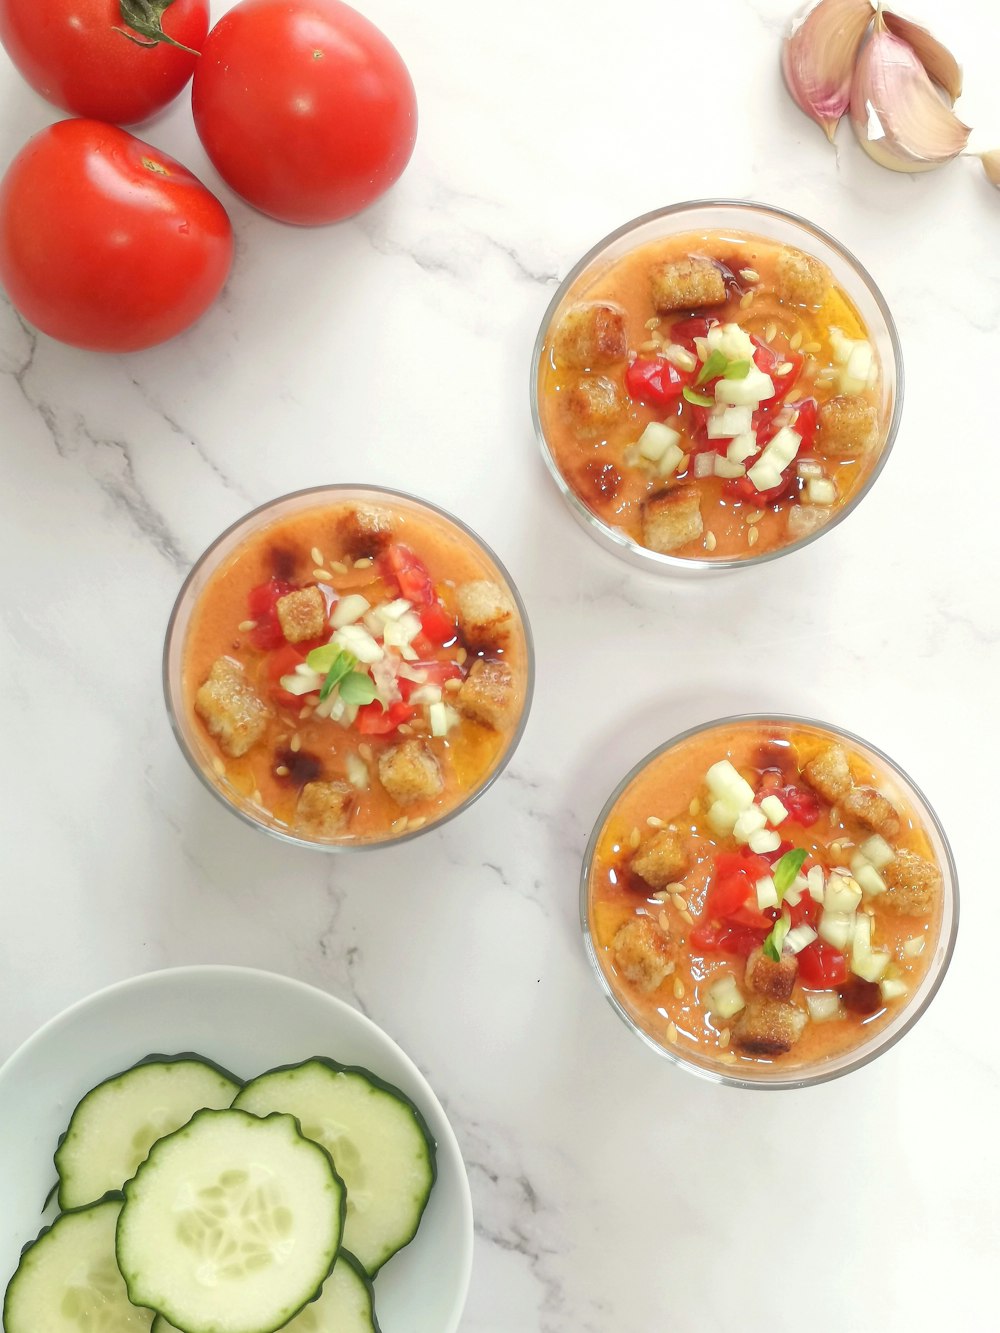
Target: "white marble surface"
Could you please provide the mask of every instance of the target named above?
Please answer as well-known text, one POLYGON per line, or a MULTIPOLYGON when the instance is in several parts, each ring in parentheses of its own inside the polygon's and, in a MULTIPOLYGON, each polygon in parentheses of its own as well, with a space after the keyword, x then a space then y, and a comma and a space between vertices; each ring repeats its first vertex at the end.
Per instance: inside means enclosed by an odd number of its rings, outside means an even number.
MULTIPOLYGON (((236 224, 239 258, 220 304, 174 344, 125 358, 85 355, 36 336, 0 304, 0 501, 4 898, 0 1058, 63 1006, 118 977, 199 960, 249 964, 301 977, 355 1003, 401 1041, 443 1097, 466 1154, 478 1217, 475 1271, 462 1333, 705 1333, 997 1327, 993 1283, 998 1227, 995 856, 1000 534, 992 392, 997 377, 1000 199, 969 160, 922 179, 891 175, 864 159, 843 125, 838 156, 786 98, 775 71, 786 0, 722 0, 710 7, 638 0, 619 10, 569 3, 372 0, 364 8, 396 41, 414 73, 422 119, 416 154, 399 186, 361 218, 334 228, 299 232, 252 213, 219 183, 197 143, 185 98, 142 132, 217 188, 236 224), (868 1069, 823 1088, 771 1097, 713 1088, 654 1058, 618 1024, 589 973, 577 927, 577 874, 588 831, 612 784, 655 742, 692 723, 737 710, 774 708, 844 723, 893 754, 924 787, 950 833, 962 879, 963 919, 952 971, 931 1010, 900 1046, 868 1069), (659 581, 615 561, 578 530, 538 459, 527 404, 528 351, 553 286, 583 250, 623 220, 669 201, 720 194, 765 200, 814 218, 855 251, 880 283, 901 328, 908 381, 902 434, 880 482, 851 519, 801 555, 702 584, 659 581), (158 683, 162 630, 186 567, 225 524, 276 493, 335 479, 408 488, 462 514, 507 561, 533 616, 539 667, 534 716, 503 780, 458 821, 408 846, 355 859, 296 852, 240 825, 198 785, 169 734, 158 683)), ((1000 142, 996 11, 924 0, 919 16, 936 21, 964 58, 977 148, 1000 142)), ((0 57, 0 165, 55 115, 0 57)))

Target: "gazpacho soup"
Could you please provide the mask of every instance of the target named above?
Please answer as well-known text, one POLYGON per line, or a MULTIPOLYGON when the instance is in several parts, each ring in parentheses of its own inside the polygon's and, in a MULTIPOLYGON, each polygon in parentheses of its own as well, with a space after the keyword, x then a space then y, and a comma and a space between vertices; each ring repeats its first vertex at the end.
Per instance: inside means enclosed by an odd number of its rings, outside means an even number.
POLYGON ((621 791, 594 834, 584 890, 591 947, 606 985, 630 1021, 669 1054, 740 1078, 768 1072, 822 1073, 818 1067, 868 1044, 895 1021, 941 966, 942 921, 954 922, 951 875, 944 843, 906 780, 857 741, 805 722, 736 719, 698 730, 655 754, 621 791))
POLYGON ((288 497, 238 525, 223 554, 182 592, 168 640, 168 688, 179 739, 199 772, 238 810, 266 828, 305 842, 338 845, 372 844, 410 834, 456 810, 494 777, 519 737, 530 691, 530 648, 520 602, 500 566, 465 528, 433 508, 391 493, 331 490, 288 497), (179 680, 171 686, 171 660, 179 667, 179 680))
POLYGON ((648 551, 702 562, 754 558, 798 542, 819 530, 863 488, 886 442, 892 403, 882 384, 879 354, 857 308, 825 263, 800 249, 745 232, 702 230, 648 241, 607 262, 596 261, 577 278, 555 312, 542 347, 537 386, 539 422, 551 459, 567 487, 600 522, 648 551))

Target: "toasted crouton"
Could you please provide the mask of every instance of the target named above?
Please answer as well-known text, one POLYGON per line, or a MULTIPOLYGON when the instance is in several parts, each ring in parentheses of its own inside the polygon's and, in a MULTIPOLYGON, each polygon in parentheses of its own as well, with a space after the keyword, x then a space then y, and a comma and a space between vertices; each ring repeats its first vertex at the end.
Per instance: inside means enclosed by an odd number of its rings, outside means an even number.
POLYGON ((875 406, 858 395, 839 395, 822 404, 818 414, 819 429, 817 439, 818 448, 826 455, 836 457, 856 457, 868 452, 877 446, 879 435, 879 417, 875 406))
POLYGON ((322 838, 331 838, 342 832, 349 820, 356 794, 355 789, 343 781, 317 781, 308 783, 302 788, 296 808, 296 826, 300 830, 322 838))
POLYGON ((790 506, 787 512, 786 530, 790 541, 797 541, 813 533, 826 524, 831 514, 830 508, 826 506, 795 503, 790 506))
POLYGON ((295 643, 319 637, 327 627, 326 603, 317 586, 312 586, 290 593, 277 599, 275 607, 281 629, 288 642, 295 643))
POLYGON ((195 709, 225 753, 235 758, 243 755, 262 737, 272 713, 270 708, 261 700, 248 682, 242 665, 229 657, 220 657, 213 664, 208 677, 195 696, 195 709))
POLYGON ((624 406, 619 390, 613 382, 604 376, 583 376, 565 395, 565 405, 574 427, 582 435, 599 435, 604 433, 621 418, 624 406))
POLYGON ((513 721, 516 704, 516 695, 512 670, 506 662, 483 659, 474 662, 466 678, 454 696, 454 702, 461 713, 493 729, 499 731, 513 721))
POLYGON ((514 623, 515 611, 513 601, 505 589, 492 580, 474 580, 459 586, 456 592, 459 628, 466 645, 474 651, 501 649, 507 644, 514 623))
POLYGON ((690 858, 682 835, 668 829, 664 829, 643 840, 629 862, 631 870, 653 889, 661 889, 683 876, 690 865, 690 858))
POLYGON ((703 523, 698 488, 691 486, 683 486, 654 495, 644 502, 642 512, 642 545, 661 553, 669 553, 700 537, 703 531, 703 523))
POLYGON ((831 744, 825 748, 804 767, 803 776, 809 784, 832 804, 839 802, 849 793, 853 785, 853 780, 846 753, 839 744, 831 744))
POLYGON ((722 271, 711 259, 698 256, 689 256, 682 259, 659 264, 651 272, 651 289, 653 308, 660 314, 724 304, 728 297, 722 271))
POLYGON ((892 861, 885 865, 880 872, 886 885, 886 890, 879 900, 885 907, 902 915, 922 916, 930 912, 941 884, 941 873, 933 863, 909 850, 897 851, 892 861))
POLYGON ((437 760, 424 742, 416 739, 405 741, 384 751, 379 757, 378 766, 379 777, 384 788, 397 803, 405 805, 437 796, 443 789, 443 780, 437 760))
POLYGON ((650 993, 658 988, 672 969, 673 948, 669 939, 649 917, 637 917, 626 923, 616 933, 611 946, 615 965, 620 974, 644 993, 650 993))
POLYGON ((375 556, 393 540, 393 525, 391 516, 385 511, 372 506, 361 505, 351 509, 341 517, 337 525, 337 537, 347 555, 355 559, 375 556))
POLYGON ((889 800, 874 788, 865 786, 856 786, 843 798, 842 805, 843 811, 868 828, 886 838, 894 837, 899 833, 901 825, 898 813, 889 800))
POLYGON ((583 369, 612 364, 625 358, 627 351, 624 311, 618 306, 601 302, 575 304, 561 320, 554 335, 554 350, 557 358, 569 367, 583 369))
POLYGON ((792 304, 814 306, 822 304, 829 288, 829 276, 825 266, 811 256, 792 248, 783 248, 778 254, 775 265, 775 277, 778 296, 783 300, 792 304))
POLYGON ((746 1054, 762 1056, 776 1056, 787 1052, 799 1037, 807 1021, 807 1014, 795 1005, 784 1001, 755 996, 750 999, 733 1025, 733 1045, 746 1054))
POLYGON ((798 970, 798 960, 793 954, 783 954, 778 962, 767 956, 760 946, 748 956, 745 974, 745 982, 750 991, 772 1000, 787 1001, 792 994, 798 970))

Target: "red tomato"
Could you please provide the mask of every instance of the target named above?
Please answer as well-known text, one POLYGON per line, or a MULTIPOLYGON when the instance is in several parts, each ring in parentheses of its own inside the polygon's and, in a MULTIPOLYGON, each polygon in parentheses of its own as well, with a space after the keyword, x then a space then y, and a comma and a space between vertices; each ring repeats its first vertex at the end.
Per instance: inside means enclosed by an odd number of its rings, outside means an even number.
POLYGON ((193 324, 216 298, 229 272, 234 242, 228 216, 219 201, 182 165, 122 130, 95 120, 58 121, 32 138, 14 160, 0 184, 0 280, 14 306, 32 324, 58 340, 87 349, 123 352, 149 347, 173 337, 193 324))
POLYGON ((681 395, 684 387, 692 381, 692 375, 683 373, 670 362, 662 358, 650 359, 638 359, 628 367, 625 377, 626 388, 632 399, 654 405, 665 406, 677 400, 681 395))
POLYGON ((276 604, 279 599, 293 590, 293 585, 283 580, 273 578, 266 583, 257 586, 250 590, 247 597, 249 617, 256 621, 256 626, 247 635, 254 648, 266 651, 278 648, 285 643, 285 637, 277 617, 276 604))
POLYGON ((847 979, 847 964, 845 955, 827 943, 816 939, 798 953, 799 977, 806 987, 823 988, 839 985, 847 979))
POLYGON ((359 707, 354 726, 357 731, 365 735, 387 735, 394 731, 402 723, 408 721, 416 715, 416 709, 402 702, 393 703, 388 709, 383 709, 381 702, 377 701, 359 707))
POLYGON ((271 685, 270 692, 273 700, 280 705, 292 708, 301 708, 304 699, 281 688, 279 681, 283 675, 292 674, 296 666, 306 661, 306 655, 293 645, 285 643, 269 655, 266 664, 267 675, 271 685))
POLYGON ((697 316, 692 316, 677 321, 668 328, 667 333, 671 342, 685 347, 690 351, 694 351, 696 337, 706 337, 710 327, 719 321, 697 316))
POLYGON ((435 600, 420 612, 420 616, 423 632, 432 644, 441 646, 453 640, 457 634, 457 627, 455 619, 439 601, 435 600))
POLYGON ((208 37, 193 77, 192 102, 196 129, 212 162, 226 182, 253 206, 282 221, 306 225, 329 223, 351 216, 370 204, 396 181, 412 154, 418 117, 412 80, 397 51, 372 23, 339 0, 243 0, 221 18, 208 37))
POLYGON ((378 558, 379 573, 388 582, 394 582, 399 587, 401 595, 417 607, 429 607, 435 600, 433 582, 423 561, 407 547, 393 543, 378 558))
POLYGON ((189 81, 208 29, 208 0, 151 0, 147 23, 140 19, 138 5, 129 6, 130 20, 124 18, 118 0, 46 0, 43 6, 31 0, 0 0, 0 40, 17 69, 34 89, 52 103, 76 115, 125 124, 144 120, 167 105, 189 81))
POLYGON ((799 902, 795 905, 785 904, 793 927, 804 924, 814 927, 819 918, 820 906, 805 889, 801 894, 799 902))

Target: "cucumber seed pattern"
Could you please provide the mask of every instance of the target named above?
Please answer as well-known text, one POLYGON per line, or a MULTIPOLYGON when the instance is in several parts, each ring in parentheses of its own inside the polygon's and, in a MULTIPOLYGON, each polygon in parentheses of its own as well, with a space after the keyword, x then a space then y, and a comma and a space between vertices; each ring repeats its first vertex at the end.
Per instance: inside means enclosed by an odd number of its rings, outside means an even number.
POLYGON ((213 1287, 223 1282, 236 1282, 286 1260, 294 1249, 294 1219, 283 1190, 271 1175, 258 1169, 228 1169, 221 1172, 215 1181, 196 1190, 192 1206, 179 1213, 176 1228, 177 1240, 197 1255, 196 1278, 204 1286, 213 1287))

